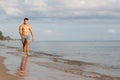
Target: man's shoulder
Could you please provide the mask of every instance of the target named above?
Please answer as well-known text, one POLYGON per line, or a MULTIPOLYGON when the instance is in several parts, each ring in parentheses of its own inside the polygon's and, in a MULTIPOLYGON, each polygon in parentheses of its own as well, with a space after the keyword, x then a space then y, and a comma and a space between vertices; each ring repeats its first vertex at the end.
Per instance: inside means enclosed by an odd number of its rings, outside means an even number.
POLYGON ((22 27, 24 25, 22 24, 18 27, 22 27))
POLYGON ((28 25, 30 29, 32 27, 29 23, 28 25))

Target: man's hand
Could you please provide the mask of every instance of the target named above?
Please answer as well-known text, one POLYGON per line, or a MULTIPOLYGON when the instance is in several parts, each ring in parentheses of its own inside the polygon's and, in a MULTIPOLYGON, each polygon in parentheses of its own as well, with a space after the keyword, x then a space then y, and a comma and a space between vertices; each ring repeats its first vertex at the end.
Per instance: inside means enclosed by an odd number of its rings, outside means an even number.
POLYGON ((32 42, 34 42, 34 37, 32 37, 32 42))
POLYGON ((23 38, 22 34, 21 36, 21 40, 23 38))

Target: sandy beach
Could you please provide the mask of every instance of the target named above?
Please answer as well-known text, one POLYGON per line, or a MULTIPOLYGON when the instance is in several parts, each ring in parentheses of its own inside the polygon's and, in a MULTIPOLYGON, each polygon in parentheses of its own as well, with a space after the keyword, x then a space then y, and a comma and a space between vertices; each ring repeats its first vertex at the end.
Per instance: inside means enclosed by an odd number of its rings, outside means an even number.
POLYGON ((106 69, 103 67, 98 66, 100 65, 95 64, 77 61, 66 60, 61 58, 59 58, 55 56, 49 55, 45 55, 41 53, 39 56, 37 53, 32 52, 30 57, 29 55, 29 57, 26 56, 25 57, 23 52, 17 49, 13 48, 9 48, 4 46, 0 46, 0 80, 120 80, 120 75, 119 77, 120 71, 119 69, 114 70, 114 72, 111 71, 113 70, 106 69))
POLYGON ((5 65, 3 65, 3 60, 4 62, 5 58, 0 56, 0 80, 16 80, 16 77, 13 75, 7 73, 8 69, 5 68, 5 65))

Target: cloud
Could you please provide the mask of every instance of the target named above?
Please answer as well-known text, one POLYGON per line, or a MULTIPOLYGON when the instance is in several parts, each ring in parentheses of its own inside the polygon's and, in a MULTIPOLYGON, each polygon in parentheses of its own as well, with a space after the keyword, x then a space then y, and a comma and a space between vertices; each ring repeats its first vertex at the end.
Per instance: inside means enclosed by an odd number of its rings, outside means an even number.
POLYGON ((49 35, 53 33, 53 30, 51 29, 46 29, 42 31, 41 34, 44 35, 49 35))
POLYGON ((14 16, 21 16, 22 13, 23 15, 23 12, 17 8, 13 7, 7 7, 9 8, 4 8, 4 10, 7 15, 14 16))
POLYGON ((119 0, 107 0, 103 1, 99 0, 90 0, 92 1, 86 0, 64 0, 63 3, 65 3, 66 7, 70 8, 74 8, 77 9, 75 8, 81 9, 79 8, 84 9, 95 9, 106 8, 114 5, 118 3, 116 2, 119 0))
POLYGON ((50 8, 49 7, 45 1, 43 0, 25 0, 25 5, 29 5, 29 6, 31 9, 30 10, 36 11, 40 12, 38 11, 44 11, 42 12, 47 11, 49 11, 50 8), (30 6, 31 6, 32 7, 30 7, 30 6))
POLYGON ((59 3, 61 3, 63 7, 61 8, 63 9, 62 12, 63 16, 67 16, 70 17, 70 16, 75 17, 80 17, 78 18, 84 17, 88 17, 88 18, 90 17, 91 19, 91 15, 94 19, 95 18, 97 17, 98 18, 103 16, 105 19, 105 16, 109 17, 113 16, 111 17, 116 17, 116 16, 120 18, 119 16, 120 12, 118 11, 114 11, 117 9, 119 10, 118 7, 120 7, 119 4, 120 4, 119 0, 107 0, 103 1, 99 0, 66 0, 62 1, 59 1, 59 3))
POLYGON ((47 0, 1 0, 0 3, 0 10, 4 11, 7 14, 5 15, 16 17, 22 17, 26 16, 34 18, 53 18, 62 19, 60 18, 67 19, 86 19, 97 18, 95 19, 104 18, 109 18, 114 19, 112 18, 120 19, 120 8, 119 10, 120 4, 120 0, 103 0, 105 1, 97 0, 49 0, 51 1, 47 0))
POLYGON ((17 16, 15 17, 20 16, 23 14, 22 10, 20 10, 18 3, 18 1, 16 0, 5 0, 7 1, 1 0, 0 3, 0 8, 3 12, 4 11, 5 14, 9 16, 17 16), (9 3, 9 4, 8 5, 8 3, 9 3))
POLYGON ((115 33, 117 31, 114 29, 108 29, 107 32, 111 33, 115 33))
POLYGON ((54 31, 50 30, 46 30, 43 32, 48 33, 52 33, 54 31))

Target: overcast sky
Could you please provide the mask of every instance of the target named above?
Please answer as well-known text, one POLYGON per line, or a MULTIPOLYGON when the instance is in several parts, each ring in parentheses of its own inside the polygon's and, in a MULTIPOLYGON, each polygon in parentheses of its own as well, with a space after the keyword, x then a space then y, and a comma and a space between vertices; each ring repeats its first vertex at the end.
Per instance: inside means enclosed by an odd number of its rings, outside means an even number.
POLYGON ((20 38, 18 31, 19 27, 19 25, 23 23, 23 19, 26 17, 30 18, 29 23, 32 25, 34 33, 35 33, 35 39, 38 40, 120 40, 120 0, 0 0, 0 29, 4 34, 12 37, 17 39, 20 38))

